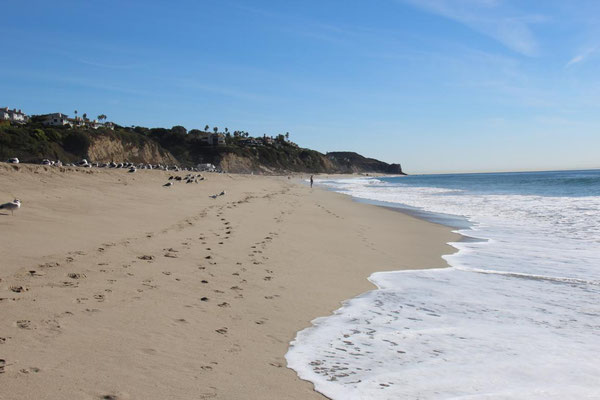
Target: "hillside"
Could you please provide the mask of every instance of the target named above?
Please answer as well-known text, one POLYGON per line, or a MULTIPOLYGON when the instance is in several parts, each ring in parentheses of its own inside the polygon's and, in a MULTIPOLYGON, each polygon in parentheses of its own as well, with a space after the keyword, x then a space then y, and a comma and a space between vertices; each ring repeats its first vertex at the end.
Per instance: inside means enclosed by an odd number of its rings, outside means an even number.
POLYGON ((365 172, 377 172, 389 174, 404 175, 400 164, 390 164, 374 159, 365 157, 355 152, 330 152, 325 155, 346 173, 365 172))
POLYGON ((169 165, 194 166, 200 163, 211 163, 228 172, 267 174, 293 172, 324 173, 379 173, 402 174, 399 164, 389 164, 348 152, 336 152, 325 155, 317 151, 299 147, 280 134, 275 138, 253 138, 238 133, 221 135, 223 142, 219 145, 207 143, 206 137, 217 134, 196 130, 188 131, 178 125, 170 129, 137 127, 133 128, 117 127, 113 130, 103 128, 97 129, 45 126, 36 121, 23 125, 12 126, 0 125, 0 161, 16 156, 23 162, 39 163, 44 158, 66 162, 75 162, 84 158, 96 162, 125 161, 169 165))

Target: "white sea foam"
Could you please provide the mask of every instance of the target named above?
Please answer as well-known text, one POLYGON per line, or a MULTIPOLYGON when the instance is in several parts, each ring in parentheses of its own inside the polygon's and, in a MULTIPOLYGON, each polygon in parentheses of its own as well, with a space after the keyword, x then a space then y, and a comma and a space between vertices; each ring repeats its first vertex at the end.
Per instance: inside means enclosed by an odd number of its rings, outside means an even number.
POLYGON ((600 240, 600 197, 548 197, 525 195, 480 195, 442 188, 399 186, 372 179, 352 179, 324 182, 336 190, 360 198, 404 204, 435 212, 465 216, 475 225, 464 233, 488 241, 452 243, 460 251, 444 257, 453 268, 430 270, 376 273, 369 278, 380 288, 348 301, 334 315, 315 320, 312 327, 298 333, 287 355, 288 364, 303 378, 313 382, 317 390, 334 399, 543 399, 600 398, 600 240))

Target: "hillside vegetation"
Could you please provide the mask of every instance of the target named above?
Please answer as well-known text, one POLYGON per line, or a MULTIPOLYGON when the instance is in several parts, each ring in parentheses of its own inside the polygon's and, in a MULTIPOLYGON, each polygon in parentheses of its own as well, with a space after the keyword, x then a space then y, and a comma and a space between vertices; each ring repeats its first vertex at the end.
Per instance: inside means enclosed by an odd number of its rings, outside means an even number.
POLYGON ((131 128, 116 126, 114 130, 102 128, 98 129, 62 127, 50 127, 34 121, 24 125, 0 125, 0 161, 16 156, 23 162, 39 163, 42 159, 60 160, 64 162, 76 162, 83 158, 99 162, 122 161, 187 166, 194 166, 200 163, 212 163, 226 171, 233 172, 281 173, 288 172, 337 173, 372 172, 402 174, 400 166, 362 157, 356 153, 342 152, 329 153, 325 155, 317 151, 299 147, 290 141, 282 134, 273 139, 245 137, 237 133, 233 135, 227 134, 223 145, 208 144, 201 138, 209 132, 193 130, 188 133, 183 127, 177 126, 170 129, 137 127, 131 128))

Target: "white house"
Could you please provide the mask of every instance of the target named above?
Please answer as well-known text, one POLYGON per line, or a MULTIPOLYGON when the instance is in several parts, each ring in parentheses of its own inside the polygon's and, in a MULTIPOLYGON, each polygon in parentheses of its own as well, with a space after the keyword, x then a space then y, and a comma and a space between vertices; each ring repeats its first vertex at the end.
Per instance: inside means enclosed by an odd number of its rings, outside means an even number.
POLYGON ((54 113, 45 115, 41 116, 43 117, 42 123, 45 125, 56 126, 61 126, 70 125, 69 119, 67 115, 60 113, 54 113))
POLYGON ((26 122, 28 118, 26 114, 25 114, 19 109, 20 110, 14 109, 12 110, 7 107, 3 107, 5 108, 0 108, 0 120, 15 122, 19 123, 20 122, 26 122))

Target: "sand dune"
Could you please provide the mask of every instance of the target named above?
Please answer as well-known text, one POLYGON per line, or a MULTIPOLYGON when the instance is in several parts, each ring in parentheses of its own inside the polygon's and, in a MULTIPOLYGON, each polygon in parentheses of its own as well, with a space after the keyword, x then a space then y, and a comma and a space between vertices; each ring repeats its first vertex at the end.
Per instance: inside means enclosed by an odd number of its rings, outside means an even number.
POLYGON ((310 320, 335 310, 341 301, 373 288, 366 279, 373 271, 443 266, 440 255, 453 250, 443 243, 457 238, 448 229, 382 208, 356 203, 341 195, 306 187, 293 179, 205 173, 206 180, 197 184, 178 183, 168 188, 162 186, 173 173, 158 171, 99 170, 0 165, 0 203, 18 198, 24 203, 18 212, 0 214, 0 360, 0 398, 5 399, 103 399, 323 399, 285 365, 284 353, 297 331, 309 325, 310 320), (225 190, 227 194, 213 199, 209 196, 225 190))

